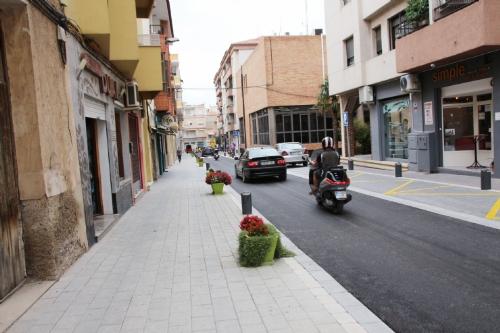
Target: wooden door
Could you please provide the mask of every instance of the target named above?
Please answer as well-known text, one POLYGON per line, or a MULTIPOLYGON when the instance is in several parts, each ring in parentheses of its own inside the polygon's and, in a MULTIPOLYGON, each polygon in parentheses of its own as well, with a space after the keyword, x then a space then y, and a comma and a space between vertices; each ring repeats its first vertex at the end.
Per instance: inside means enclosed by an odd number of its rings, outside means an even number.
POLYGON ((18 285, 24 280, 24 259, 21 240, 19 214, 19 204, 16 167, 15 162, 13 135, 11 114, 4 54, 3 37, 2 31, 0 29, 0 157, 0 230, 1 234, 0 243, 0 301, 4 298, 18 285))
POLYGON ((131 144, 130 149, 130 154, 132 174, 132 179, 134 186, 135 194, 141 189, 140 164, 139 139, 139 131, 137 119, 134 115, 128 115, 129 131, 129 139, 131 144))
POLYGON ((100 171, 99 158, 98 140, 97 127, 97 123, 95 119, 87 118, 86 119, 87 141, 88 157, 90 177, 91 193, 93 212, 94 215, 98 215, 103 214, 102 192, 100 179, 101 179, 100 171))

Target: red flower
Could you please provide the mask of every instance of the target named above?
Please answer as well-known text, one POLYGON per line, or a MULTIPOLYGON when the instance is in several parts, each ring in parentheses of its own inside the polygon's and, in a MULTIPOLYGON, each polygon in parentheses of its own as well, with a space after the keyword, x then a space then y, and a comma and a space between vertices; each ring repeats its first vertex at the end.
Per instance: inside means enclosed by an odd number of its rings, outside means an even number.
POLYGON ((205 180, 206 184, 210 184, 209 185, 217 183, 225 183, 223 184, 228 185, 232 184, 232 179, 230 175, 228 173, 224 172, 212 172, 207 175, 205 180))
POLYGON ((250 232, 250 229, 253 228, 253 229, 258 228, 259 225, 264 225, 264 221, 259 217, 254 215, 247 215, 241 220, 240 225, 240 229, 243 230, 250 232))

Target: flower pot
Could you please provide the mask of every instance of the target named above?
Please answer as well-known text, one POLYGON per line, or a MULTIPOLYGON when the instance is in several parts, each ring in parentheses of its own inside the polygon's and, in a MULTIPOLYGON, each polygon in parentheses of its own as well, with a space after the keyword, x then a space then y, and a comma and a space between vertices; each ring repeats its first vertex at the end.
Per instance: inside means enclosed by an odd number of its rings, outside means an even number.
POLYGON ((224 183, 213 183, 215 184, 211 184, 213 192, 214 195, 218 194, 222 194, 223 192, 224 183))
POLYGON ((201 162, 199 161, 198 163, 200 167, 202 167, 204 163, 202 160, 201 162))
POLYGON ((274 256, 278 238, 277 236, 267 236, 272 238, 272 242, 270 247, 264 259, 264 262, 260 265, 262 266, 273 265, 274 263, 274 256))
POLYGON ((207 177, 210 173, 210 171, 207 171, 206 173, 207 177))

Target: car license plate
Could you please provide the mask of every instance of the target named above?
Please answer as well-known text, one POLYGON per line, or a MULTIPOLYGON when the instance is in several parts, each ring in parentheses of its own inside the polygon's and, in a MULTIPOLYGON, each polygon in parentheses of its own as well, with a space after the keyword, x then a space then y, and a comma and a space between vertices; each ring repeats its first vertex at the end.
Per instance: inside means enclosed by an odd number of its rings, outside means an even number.
POLYGON ((261 161, 261 165, 272 165, 276 163, 273 161, 261 161))
POLYGON ((293 155, 299 155, 302 153, 300 152, 292 152, 293 155))
POLYGON ((337 199, 346 199, 347 197, 347 195, 346 191, 335 191, 335 195, 337 199))

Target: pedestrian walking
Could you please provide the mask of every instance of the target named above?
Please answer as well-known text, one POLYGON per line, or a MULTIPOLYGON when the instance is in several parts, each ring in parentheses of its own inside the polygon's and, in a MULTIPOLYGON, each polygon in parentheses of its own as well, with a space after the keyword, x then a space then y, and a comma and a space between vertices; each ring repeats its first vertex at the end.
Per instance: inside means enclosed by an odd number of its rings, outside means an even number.
POLYGON ((181 155, 182 153, 180 147, 178 147, 177 152, 177 156, 180 163, 181 161, 181 155))
POLYGON ((231 143, 231 146, 230 146, 233 157, 235 154, 235 147, 234 143, 231 143))

